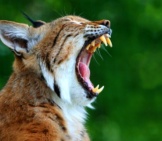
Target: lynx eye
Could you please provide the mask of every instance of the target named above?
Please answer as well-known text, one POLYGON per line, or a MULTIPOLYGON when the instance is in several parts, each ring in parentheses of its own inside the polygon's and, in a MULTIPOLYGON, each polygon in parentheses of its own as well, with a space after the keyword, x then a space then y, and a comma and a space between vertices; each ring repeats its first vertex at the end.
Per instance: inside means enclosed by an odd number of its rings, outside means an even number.
POLYGON ((71 22, 79 25, 82 25, 80 22, 76 21, 73 21, 71 22))

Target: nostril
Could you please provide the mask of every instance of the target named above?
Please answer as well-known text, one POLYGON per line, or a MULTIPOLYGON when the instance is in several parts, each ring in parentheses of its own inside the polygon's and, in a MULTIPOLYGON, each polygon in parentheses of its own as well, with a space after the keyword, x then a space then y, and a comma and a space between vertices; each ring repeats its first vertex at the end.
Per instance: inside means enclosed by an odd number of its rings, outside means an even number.
POLYGON ((110 21, 108 20, 104 20, 104 22, 103 22, 105 26, 110 27, 110 21))

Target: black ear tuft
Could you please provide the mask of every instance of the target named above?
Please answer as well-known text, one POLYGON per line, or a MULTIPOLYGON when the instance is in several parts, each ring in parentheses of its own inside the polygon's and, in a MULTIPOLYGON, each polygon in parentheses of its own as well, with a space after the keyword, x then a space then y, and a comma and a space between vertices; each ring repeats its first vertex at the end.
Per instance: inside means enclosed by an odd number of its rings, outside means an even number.
POLYGON ((26 14, 27 13, 22 12, 22 13, 32 24, 34 28, 37 28, 43 25, 44 25, 45 22, 41 21, 35 21, 26 14))

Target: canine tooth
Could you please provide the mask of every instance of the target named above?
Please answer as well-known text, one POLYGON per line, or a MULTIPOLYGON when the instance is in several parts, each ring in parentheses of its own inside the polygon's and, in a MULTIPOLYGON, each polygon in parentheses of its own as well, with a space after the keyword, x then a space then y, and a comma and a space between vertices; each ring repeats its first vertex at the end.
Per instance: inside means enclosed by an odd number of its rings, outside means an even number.
POLYGON ((110 35, 108 34, 105 35, 109 38, 110 38, 110 35))
POLYGON ((97 93, 99 93, 103 91, 104 87, 103 85, 101 88, 97 90, 97 93))
POLYGON ((107 46, 107 42, 105 36, 103 34, 100 38, 100 39, 105 45, 106 46, 107 46))
POLYGON ((94 41, 90 44, 93 46, 95 46, 95 41, 94 41))
POLYGON ((98 84, 95 88, 97 91, 99 87, 99 86, 98 84))
POLYGON ((112 43, 110 39, 111 38, 106 38, 106 40, 109 46, 112 47, 112 43))

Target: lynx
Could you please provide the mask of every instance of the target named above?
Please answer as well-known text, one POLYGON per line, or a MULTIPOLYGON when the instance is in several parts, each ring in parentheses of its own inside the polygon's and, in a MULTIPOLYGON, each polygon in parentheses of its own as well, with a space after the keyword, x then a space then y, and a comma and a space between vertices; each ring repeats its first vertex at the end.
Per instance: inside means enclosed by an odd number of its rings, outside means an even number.
POLYGON ((42 21, 32 21, 33 26, 29 26, 26 24, 3 20, 0 21, 0 39, 7 47, 11 49, 14 54, 15 58, 13 66, 13 72, 4 88, 0 92, 0 141, 88 141, 90 140, 85 128, 86 112, 85 107, 92 107, 91 104, 102 90, 104 87, 94 86, 90 79, 90 71, 89 66, 93 53, 100 48, 101 44, 112 46, 111 40, 110 39, 112 31, 110 28, 110 20, 91 21, 77 16, 69 16, 61 17, 49 23, 46 23, 42 21))

